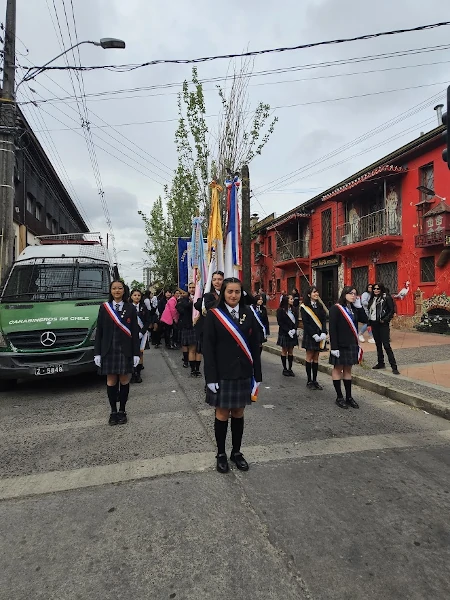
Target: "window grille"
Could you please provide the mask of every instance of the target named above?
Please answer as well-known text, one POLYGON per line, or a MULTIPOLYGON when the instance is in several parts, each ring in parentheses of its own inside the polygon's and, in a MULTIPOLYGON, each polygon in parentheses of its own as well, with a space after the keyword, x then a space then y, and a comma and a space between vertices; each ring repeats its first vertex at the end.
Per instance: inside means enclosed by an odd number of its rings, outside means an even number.
POLYGON ((323 211, 321 216, 322 232, 322 252, 331 252, 332 248, 332 213, 331 208, 323 211))
POLYGON ((362 267, 356 267, 351 269, 352 277, 352 284, 357 290, 360 295, 367 289, 368 281, 368 266, 362 267))
POLYGON ((276 281, 276 291, 279 292, 281 291, 281 281, 282 280, 278 279, 276 281))
POLYGON ((420 259, 420 281, 425 283, 426 282, 435 282, 435 259, 433 255, 428 257, 424 257, 420 259))
POLYGON ((376 281, 384 284, 384 285, 389 291, 392 295, 397 293, 398 289, 398 283, 397 262, 389 262, 391 263, 377 264, 376 267, 376 281))
MULTIPOLYGON (((432 163, 419 168, 420 178, 420 185, 424 186, 434 191, 434 164, 432 163)), ((428 195, 421 191, 421 200, 431 199, 428 195)))
POLYGON ((296 288, 297 287, 296 282, 296 276, 287 278, 287 293, 290 294, 291 294, 294 287, 296 288))
POLYGON ((272 256, 272 239, 269 235, 268 240, 268 255, 271 256, 272 256))

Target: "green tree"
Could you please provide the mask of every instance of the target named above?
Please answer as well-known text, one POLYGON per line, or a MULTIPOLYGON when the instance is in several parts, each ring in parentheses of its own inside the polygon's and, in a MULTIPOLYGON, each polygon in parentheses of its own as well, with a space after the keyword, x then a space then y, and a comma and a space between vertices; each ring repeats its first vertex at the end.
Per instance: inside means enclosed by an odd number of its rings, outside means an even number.
POLYGON ((137 280, 133 280, 130 285, 130 293, 133 289, 137 289, 139 290, 143 293, 145 290, 145 286, 143 282, 138 282, 137 280))

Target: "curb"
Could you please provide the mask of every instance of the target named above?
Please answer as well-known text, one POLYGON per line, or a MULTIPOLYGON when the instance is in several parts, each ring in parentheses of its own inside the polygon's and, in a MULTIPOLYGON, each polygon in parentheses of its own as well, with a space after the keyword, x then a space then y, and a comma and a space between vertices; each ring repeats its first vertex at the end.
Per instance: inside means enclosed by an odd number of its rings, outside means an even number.
MULTIPOLYGON (((392 386, 380 383, 360 375, 352 375, 352 382, 362 388, 386 397, 390 399, 422 410, 445 419, 450 420, 450 406, 446 403, 435 400, 431 400, 399 389, 392 386)), ((263 350, 277 356, 281 356, 281 350, 274 346, 267 344, 263 344, 263 350)), ((318 364, 318 370, 331 376, 332 366, 318 364)), ((304 365, 306 362, 304 358, 294 355, 294 362, 304 365)))

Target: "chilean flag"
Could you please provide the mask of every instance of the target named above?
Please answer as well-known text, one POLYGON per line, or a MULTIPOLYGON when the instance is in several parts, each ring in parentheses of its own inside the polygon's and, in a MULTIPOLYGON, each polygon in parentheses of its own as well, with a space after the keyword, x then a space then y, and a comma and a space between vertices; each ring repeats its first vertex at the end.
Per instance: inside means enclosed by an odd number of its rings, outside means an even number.
POLYGON ((227 230, 225 250, 225 268, 224 272, 225 278, 232 277, 238 278, 241 270, 241 251, 240 228, 240 221, 238 201, 238 192, 240 185, 239 179, 236 175, 233 179, 226 179, 225 184, 227 191, 227 230))

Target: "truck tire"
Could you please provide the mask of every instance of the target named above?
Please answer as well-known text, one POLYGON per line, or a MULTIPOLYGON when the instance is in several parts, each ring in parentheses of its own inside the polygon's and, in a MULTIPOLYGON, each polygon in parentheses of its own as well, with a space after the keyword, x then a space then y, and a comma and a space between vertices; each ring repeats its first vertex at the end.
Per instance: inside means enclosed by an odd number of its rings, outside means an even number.
POLYGON ((0 392, 4 392, 13 390, 16 387, 17 383, 17 379, 0 379, 0 392))

